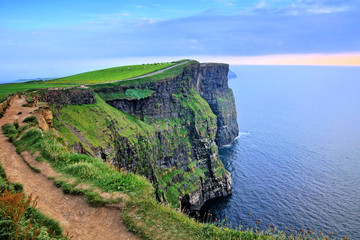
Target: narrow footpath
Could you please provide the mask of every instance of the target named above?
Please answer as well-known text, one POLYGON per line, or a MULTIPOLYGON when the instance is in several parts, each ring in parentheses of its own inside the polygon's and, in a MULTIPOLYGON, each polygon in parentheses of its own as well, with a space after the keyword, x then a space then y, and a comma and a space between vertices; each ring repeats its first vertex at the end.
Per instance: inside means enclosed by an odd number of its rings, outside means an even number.
MULTIPOLYGON (((9 181, 21 183, 24 187, 25 194, 28 195, 32 194, 33 197, 38 197, 38 208, 42 213, 59 222, 63 229, 65 234, 71 239, 77 240, 78 239, 83 240, 102 239, 106 240, 117 239, 123 240, 132 239, 140 239, 132 233, 128 232, 126 226, 122 223, 121 216, 121 210, 117 208, 103 207, 96 208, 89 206, 81 196, 76 196, 64 194, 61 189, 55 187, 54 183, 41 173, 36 173, 28 167, 21 157, 16 153, 14 145, 8 141, 6 136, 0 131, 0 162, 7 174, 9 181)), ((0 127, 6 123, 12 123, 16 121, 21 125, 24 118, 30 116, 30 112, 34 111, 37 108, 22 107, 26 102, 24 98, 15 97, 12 101, 3 118, 0 119, 0 127), (18 115, 19 111, 23 113, 18 115)))

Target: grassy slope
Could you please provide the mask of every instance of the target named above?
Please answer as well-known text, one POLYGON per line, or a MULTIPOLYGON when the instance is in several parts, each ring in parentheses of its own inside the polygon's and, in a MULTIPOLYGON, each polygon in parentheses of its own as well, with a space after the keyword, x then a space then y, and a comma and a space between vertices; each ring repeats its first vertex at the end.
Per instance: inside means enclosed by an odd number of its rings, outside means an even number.
MULTIPOLYGON (((35 126, 36 122, 27 123, 28 127, 18 127, 12 124, 6 124, 3 128, 3 132, 14 142, 18 152, 27 150, 33 153, 40 152, 39 158, 49 162, 56 171, 60 172, 66 176, 76 178, 78 182, 83 182, 107 192, 119 192, 128 194, 130 197, 125 203, 125 207, 122 214, 122 217, 128 228, 146 239, 250 239, 285 239, 285 235, 273 229, 269 229, 265 232, 246 229, 239 229, 235 230, 227 228, 223 223, 207 224, 201 224, 183 214, 170 206, 158 203, 155 198, 154 190, 150 182, 143 177, 134 174, 116 170, 100 159, 92 158, 88 156, 79 154, 71 153, 63 140, 55 130, 42 132, 35 126)), ((290 237, 287 239, 324 239, 323 236, 319 238, 308 235, 302 237, 290 237)))
MULTIPOLYGON (((17 151, 29 150, 34 153, 39 151, 42 159, 48 161, 55 170, 71 177, 77 178, 77 181, 86 183, 108 192, 120 192, 129 194, 130 198, 125 203, 125 207, 122 214, 123 221, 127 224, 128 228, 136 233, 146 239, 193 239, 195 240, 208 239, 230 240, 241 239, 326 239, 323 234, 315 235, 309 234, 305 232, 291 235, 286 235, 272 228, 265 231, 255 231, 248 229, 228 229, 222 222, 213 224, 204 223, 206 224, 199 223, 180 212, 178 210, 166 205, 158 203, 155 199, 154 190, 151 184, 147 179, 130 173, 118 171, 108 165, 101 160, 82 155, 69 152, 62 138, 58 136, 57 132, 52 130, 50 131, 42 132, 32 125, 28 128, 17 129, 16 125, 8 124, 3 126, 4 133, 12 139, 17 147, 17 151), (18 141, 18 136, 21 136, 18 141)), ((48 229, 54 230, 60 229, 56 223, 47 219, 38 212, 31 215, 33 216, 32 220, 45 227, 41 229, 46 234, 48 229)), ((0 167, 0 175, 3 180, 5 175, 0 167)), ((59 234, 57 238, 62 238, 59 234)), ((50 239, 45 237, 43 239, 50 239)))
POLYGON ((117 67, 87 72, 66 77, 48 81, 50 83, 62 83, 83 84, 81 83, 88 84, 92 84, 96 83, 116 81, 139 76, 153 72, 176 64, 175 62, 173 63, 150 64, 123 66, 117 67))
MULTIPOLYGON (((115 123, 119 130, 119 135, 133 140, 132 136, 136 136, 140 135, 142 136, 153 133, 154 129, 149 125, 139 120, 112 107, 104 102, 100 97, 96 96, 96 103, 89 105, 68 105, 62 108, 59 112, 59 117, 67 124, 77 129, 81 135, 85 137, 88 142, 95 147, 104 145, 105 142, 112 142, 108 139, 108 130, 109 120, 116 120, 115 123), (103 138, 99 138, 100 135, 103 138)), ((70 145, 75 143, 77 139, 70 131, 62 131, 70 145)), ((58 122, 53 125, 57 126, 62 127, 61 123, 58 122)))

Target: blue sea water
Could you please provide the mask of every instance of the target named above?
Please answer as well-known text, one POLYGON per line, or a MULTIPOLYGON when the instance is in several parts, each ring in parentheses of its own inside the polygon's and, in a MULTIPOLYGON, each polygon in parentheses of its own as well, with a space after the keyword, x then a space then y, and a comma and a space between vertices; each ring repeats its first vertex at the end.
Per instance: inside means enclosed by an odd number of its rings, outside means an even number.
POLYGON ((253 226, 257 219, 262 220, 264 226, 272 224, 282 229, 292 226, 296 229, 307 228, 328 233, 332 232, 339 237, 350 236, 350 239, 360 239, 360 67, 315 67, 293 66, 235 66, 230 68, 237 74, 239 78, 229 80, 229 86, 233 89, 236 102, 240 135, 231 146, 220 149, 220 156, 225 166, 232 173, 233 189, 233 196, 209 201, 204 207, 204 211, 210 210, 214 219, 226 221, 234 225, 253 226))

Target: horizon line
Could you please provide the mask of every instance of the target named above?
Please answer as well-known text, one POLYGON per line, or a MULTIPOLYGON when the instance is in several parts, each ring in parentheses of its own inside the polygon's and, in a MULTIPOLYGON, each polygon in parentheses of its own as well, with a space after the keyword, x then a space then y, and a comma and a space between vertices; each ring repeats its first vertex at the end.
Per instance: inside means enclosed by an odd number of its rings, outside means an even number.
POLYGON ((204 55, 196 56, 191 57, 197 60, 204 61, 219 62, 219 61, 227 63, 230 65, 261 65, 276 66, 280 65, 289 66, 343 66, 356 67, 360 66, 360 53, 346 53, 324 54, 320 53, 302 54, 274 54, 254 56, 208 56, 204 55))

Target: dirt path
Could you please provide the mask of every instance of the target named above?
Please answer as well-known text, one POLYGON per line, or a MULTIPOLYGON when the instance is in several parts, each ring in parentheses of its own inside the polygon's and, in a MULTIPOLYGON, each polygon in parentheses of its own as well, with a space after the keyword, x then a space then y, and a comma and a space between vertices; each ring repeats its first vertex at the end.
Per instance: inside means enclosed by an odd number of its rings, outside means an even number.
MULTIPOLYGON (((30 169, 22 159, 21 156, 16 153, 14 145, 7 141, 1 130, 0 139, 0 161, 5 170, 10 181, 23 184, 26 195, 31 194, 38 197, 38 209, 46 215, 60 222, 60 224, 71 239, 85 239, 83 240, 102 239, 106 240, 115 239, 140 239, 127 231, 126 227, 122 222, 119 209, 106 207, 96 208, 90 207, 80 196, 66 195, 59 189, 55 187, 52 181, 47 179, 42 173, 36 173, 30 169)), ((24 98, 20 99, 16 97, 12 101, 11 105, 7 110, 4 116, 0 121, 0 126, 6 123, 11 122, 18 121, 20 125, 24 118, 32 114, 28 113, 34 111, 36 108, 21 107, 25 102, 24 98), (21 115, 16 114, 21 111, 21 115)))

